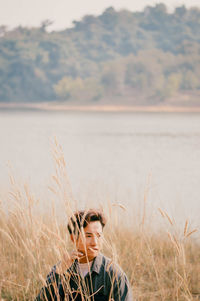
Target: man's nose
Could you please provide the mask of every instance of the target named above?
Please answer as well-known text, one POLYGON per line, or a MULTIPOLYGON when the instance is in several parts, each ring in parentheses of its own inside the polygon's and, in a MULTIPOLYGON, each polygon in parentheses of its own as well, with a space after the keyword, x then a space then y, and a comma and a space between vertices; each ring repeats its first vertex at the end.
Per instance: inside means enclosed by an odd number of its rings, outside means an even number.
POLYGON ((98 241, 97 237, 94 235, 92 238, 92 245, 97 245, 98 241))

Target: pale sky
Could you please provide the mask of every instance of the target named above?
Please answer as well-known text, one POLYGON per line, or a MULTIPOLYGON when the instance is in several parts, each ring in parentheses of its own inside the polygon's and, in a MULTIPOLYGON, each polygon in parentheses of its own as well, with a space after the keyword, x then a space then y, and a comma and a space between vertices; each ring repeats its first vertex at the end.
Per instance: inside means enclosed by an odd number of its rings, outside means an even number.
POLYGON ((174 8, 183 4, 187 7, 195 6, 200 8, 200 0, 160 0, 162 1, 154 0, 0 0, 0 25, 8 25, 9 29, 20 25, 25 26, 39 26, 41 22, 47 19, 54 21, 54 23, 50 28, 57 30, 66 28, 71 26, 73 20, 80 20, 84 15, 89 14, 98 15, 102 13, 107 7, 112 6, 117 10, 125 8, 134 11, 139 11, 148 5, 154 5, 161 2, 166 4, 170 10, 173 10, 174 8))

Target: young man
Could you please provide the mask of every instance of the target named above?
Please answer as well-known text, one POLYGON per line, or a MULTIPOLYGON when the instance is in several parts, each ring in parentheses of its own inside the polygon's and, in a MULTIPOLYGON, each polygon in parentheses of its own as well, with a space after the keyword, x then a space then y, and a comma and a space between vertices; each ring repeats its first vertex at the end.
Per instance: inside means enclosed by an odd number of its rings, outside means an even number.
POLYGON ((58 300, 81 301, 85 300, 92 301, 114 301, 132 301, 132 296, 130 287, 125 273, 115 264, 109 259, 100 253, 102 247, 103 231, 106 221, 104 216, 100 211, 94 210, 87 211, 79 211, 74 214, 69 221, 68 228, 72 242, 74 243, 75 249, 72 253, 67 255, 59 265, 53 267, 52 271, 47 277, 47 285, 43 287, 40 293, 36 299, 36 301, 47 300, 58 300))

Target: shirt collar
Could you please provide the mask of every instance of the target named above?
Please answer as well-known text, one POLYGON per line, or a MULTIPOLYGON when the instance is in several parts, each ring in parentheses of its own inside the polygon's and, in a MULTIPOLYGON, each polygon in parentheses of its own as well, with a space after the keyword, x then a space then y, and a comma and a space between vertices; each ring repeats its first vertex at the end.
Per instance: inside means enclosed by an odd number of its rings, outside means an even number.
MULTIPOLYGON (((91 268, 91 272, 95 271, 98 275, 100 272, 100 267, 101 269, 103 255, 100 252, 97 256, 93 261, 91 268)), ((80 272, 79 265, 78 266, 78 262, 79 261, 75 260, 72 265, 68 270, 71 274, 75 273, 75 274, 80 272)))
POLYGON ((92 273, 93 271, 97 273, 98 274, 100 273, 100 269, 102 264, 102 255, 100 252, 95 258, 92 265, 91 270, 92 273))

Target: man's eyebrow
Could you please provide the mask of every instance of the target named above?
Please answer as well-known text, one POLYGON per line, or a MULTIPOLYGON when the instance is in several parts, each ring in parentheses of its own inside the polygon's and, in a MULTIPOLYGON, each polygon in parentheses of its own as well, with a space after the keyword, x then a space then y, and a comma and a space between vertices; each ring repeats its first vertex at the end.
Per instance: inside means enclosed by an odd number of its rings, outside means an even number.
POLYGON ((102 234, 104 232, 87 232, 86 230, 85 234, 102 234))

